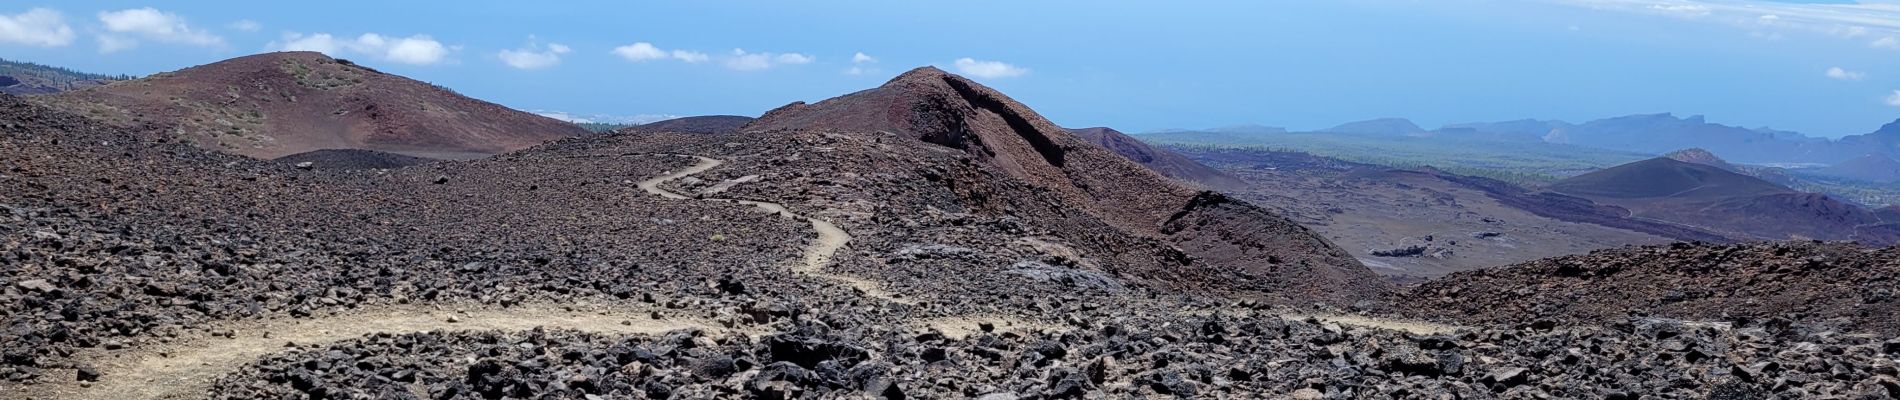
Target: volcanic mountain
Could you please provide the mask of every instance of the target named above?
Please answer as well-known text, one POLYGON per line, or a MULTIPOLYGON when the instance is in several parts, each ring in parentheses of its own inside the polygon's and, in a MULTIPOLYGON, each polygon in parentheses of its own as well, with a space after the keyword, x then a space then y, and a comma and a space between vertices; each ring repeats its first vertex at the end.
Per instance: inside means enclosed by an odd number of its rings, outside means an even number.
POLYGON ((1669 158, 1657 158, 1622 165, 1562 180, 1549 186, 1548 190, 1629 209, 1632 217, 1671 222, 1740 236, 1775 240, 1799 238, 1830 240, 1864 240, 1883 243, 1890 234, 1863 230, 1876 228, 1880 220, 1871 212, 1856 205, 1836 200, 1826 195, 1801 192, 1763 180, 1707 165, 1684 162, 1669 158))
POLYGON ((1430 136, 1431 132, 1424 129, 1404 118, 1380 118, 1369 120, 1352 122, 1325 129, 1326 132, 1389 136, 1412 136, 1417 137, 1430 136))
POLYGON ((1662 157, 1684 162, 1710 166, 1722 169, 1727 171, 1740 173, 1741 169, 1707 150, 1699 148, 1690 148, 1667 153, 1662 157))
POLYGON ((964 78, 928 66, 904 73, 880 87, 810 104, 798 102, 770 111, 744 128, 745 132, 788 131, 832 132, 895 141, 892 145, 913 146, 957 152, 993 178, 975 182, 955 182, 964 207, 1000 214, 1019 212, 1036 204, 1009 204, 992 197, 993 187, 1026 184, 1049 197, 1072 224, 1097 220, 1123 233, 1160 241, 1182 252, 1173 258, 1177 271, 1200 270, 1237 271, 1253 278, 1241 284, 1283 296, 1338 302, 1381 295, 1387 288, 1379 278, 1344 251, 1300 225, 1258 207, 1213 191, 1199 190, 1167 178, 1059 127, 1006 95, 964 78))
POLYGON ((1799 179, 1780 168, 1730 163, 1712 152, 1701 148, 1690 148, 1667 153, 1663 157, 1679 161, 1710 166, 1724 170, 1756 178, 1779 185, 1792 187, 1798 184, 1799 179))
POLYGON ((1069 129, 1072 133, 1087 141, 1108 149, 1126 158, 1163 175, 1217 189, 1227 189, 1239 187, 1246 184, 1238 178, 1192 160, 1176 152, 1151 146, 1114 129, 1105 127, 1091 127, 1093 128, 1069 129))
POLYGON ((676 118, 622 128, 622 130, 629 132, 664 132, 703 133, 707 134, 736 132, 742 127, 751 122, 755 118, 750 117, 730 115, 707 115, 676 118))
POLYGON ((258 158, 271 158, 323 149, 366 149, 429 158, 474 158, 521 149, 551 140, 588 133, 575 125, 466 97, 445 88, 389 74, 313 52, 280 52, 247 56, 133 80, 39 98, 49 105, 123 126, 147 124, 211 149, 258 158))
POLYGON ((1881 154, 1900 159, 1900 118, 1870 133, 1858 135, 1852 135, 1841 138, 1836 142, 1849 149, 1860 154, 1881 154))

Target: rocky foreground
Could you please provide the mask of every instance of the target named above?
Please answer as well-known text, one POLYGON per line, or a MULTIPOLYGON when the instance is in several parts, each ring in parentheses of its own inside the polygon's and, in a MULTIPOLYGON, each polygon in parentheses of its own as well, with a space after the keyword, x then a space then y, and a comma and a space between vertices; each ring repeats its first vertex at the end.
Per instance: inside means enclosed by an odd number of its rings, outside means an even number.
MULTIPOLYGON (((1876 296, 1824 295, 1823 287, 1890 288, 1879 273, 1756 273, 1784 283, 1724 293, 1732 302, 1692 308, 1641 307, 1655 289, 1631 289, 1649 275, 1655 286, 1746 283, 1721 269, 1693 272, 1700 261, 1779 267, 1783 260, 1729 247, 1682 245, 1669 267, 1649 266, 1636 254, 1612 263, 1589 258, 1556 259, 1396 291, 1360 267, 1336 264, 1344 253, 1300 227, 1235 199, 1169 186, 1168 194, 1076 203, 1078 196, 1117 194, 1155 176, 1137 169, 1081 171, 1108 153, 1070 148, 1054 167, 1002 168, 995 157, 885 131, 779 128, 720 134, 628 133, 563 140, 489 159, 363 170, 307 168, 216 154, 148 132, 110 127, 0 95, 0 195, 0 393, 9 398, 1163 398, 1900 398, 1899 348, 1876 296), (1801 288, 1824 314, 1768 307, 1746 320, 1714 315, 1718 308, 1779 297, 1778 288, 1801 288), (809 219, 827 221, 849 233, 850 242, 827 250, 809 219), (1618 303, 1578 288, 1595 281, 1632 294, 1618 303), (725 162, 701 173, 675 174, 696 162, 686 154, 725 162), (1606 302, 1580 313, 1550 305, 1580 299, 1606 302), (641 189, 641 181, 673 175, 655 188, 684 198, 671 199, 641 189), (782 213, 726 199, 768 202, 782 213)), ((988 129, 976 141, 997 146, 1047 124, 987 90, 924 88, 927 93, 978 99, 976 108, 933 109, 929 116, 967 118, 961 129, 988 129)), ((1831 244, 1822 263, 1844 272, 1892 263, 1892 251, 1831 244)), ((1002 150, 1016 161, 1057 158, 1047 144, 1002 150)), ((799 121, 795 107, 765 121, 799 121)), ((1084 143, 1055 135, 1056 148, 1084 143)))
POLYGON ((788 324, 762 336, 725 336, 699 331, 679 331, 663 335, 610 337, 570 331, 471 332, 376 335, 326 346, 289 349, 218 380, 213 389, 221 398, 339 397, 344 398, 583 398, 802 398, 859 397, 908 398, 1442 398, 1889 398, 1900 395, 1900 382, 1893 378, 1900 342, 1848 335, 1791 336, 1784 333, 1644 318, 1603 328, 1527 331, 1474 329, 1440 334, 1415 334, 1241 311, 1201 317, 1148 313, 1091 324, 1019 333, 977 333, 960 339, 933 332, 899 331, 876 325, 832 327, 814 320, 788 324))
POLYGON ((1529 262, 1509 268, 1464 272, 1422 285, 1411 292, 1415 313, 1431 318, 1455 318, 1474 323, 1533 326, 1569 325, 1578 322, 1610 320, 1630 315, 1656 315, 1775 328, 1804 327, 1809 330, 1900 335, 1900 282, 1900 249, 1868 247, 1844 243, 1786 242, 1730 245, 1698 245, 1683 243, 1606 250, 1529 262))

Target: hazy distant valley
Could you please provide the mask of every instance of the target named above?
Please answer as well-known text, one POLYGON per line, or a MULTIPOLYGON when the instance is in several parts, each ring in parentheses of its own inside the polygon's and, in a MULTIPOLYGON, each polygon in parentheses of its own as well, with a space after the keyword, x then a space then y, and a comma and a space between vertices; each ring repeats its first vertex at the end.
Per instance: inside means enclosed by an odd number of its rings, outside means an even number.
POLYGON ((1319 132, 1292 132, 1264 126, 1238 126, 1192 131, 1174 130, 1132 135, 1247 181, 1228 189, 1247 199, 1271 206, 1321 231, 1383 274, 1397 277, 1430 276, 1597 249, 1680 240, 1740 241, 1806 239, 1853 240, 1882 245, 1894 243, 1899 221, 1889 216, 1900 189, 1890 172, 1891 145, 1865 146, 1900 139, 1900 121, 1872 133, 1830 141, 1787 132, 1741 129, 1663 115, 1645 115, 1576 124, 1536 120, 1454 125, 1430 131, 1398 118, 1345 124, 1319 132), (1648 159, 1660 157, 1705 167, 1686 181, 1665 182, 1672 167, 1648 159), (1808 165, 1798 169, 1734 163, 1706 148, 1726 148, 1774 165, 1808 165), (1606 140, 1598 136, 1632 135, 1640 132, 1652 141, 1606 140), (1662 191, 1652 195, 1622 192, 1615 187, 1637 187, 1662 191), (1696 187, 1719 187, 1738 186, 1730 191, 1704 189, 1704 193, 1676 193, 1696 187), (1645 152, 1668 148, 1650 141, 1683 145, 1680 149, 1645 152), (1817 192, 1823 195, 1795 199, 1798 192, 1817 192), (1854 148, 1868 153, 1850 158, 1854 148), (1618 172, 1598 172, 1628 164, 1618 172))

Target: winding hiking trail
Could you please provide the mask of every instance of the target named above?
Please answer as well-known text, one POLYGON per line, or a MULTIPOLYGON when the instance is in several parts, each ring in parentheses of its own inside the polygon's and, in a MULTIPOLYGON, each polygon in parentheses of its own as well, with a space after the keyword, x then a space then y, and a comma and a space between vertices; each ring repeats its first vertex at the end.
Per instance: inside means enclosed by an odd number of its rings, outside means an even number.
MULTIPOLYGON (((911 304, 911 301, 881 289, 876 282, 848 275, 823 272, 823 268, 831 262, 838 250, 842 249, 851 239, 850 235, 836 225, 826 221, 792 212, 781 203, 725 198, 699 198, 704 201, 726 202, 753 206, 791 219, 808 221, 819 236, 805 249, 802 263, 794 267, 793 271, 811 276, 834 281, 847 285, 867 296, 897 303, 911 304)), ((722 160, 707 157, 692 155, 666 154, 670 156, 695 158, 698 162, 684 169, 639 182, 637 186, 643 190, 667 199, 680 200, 693 199, 694 197, 669 191, 659 186, 667 182, 707 171, 725 164, 722 160)))
MULTIPOLYGON (((539 327, 611 334, 653 334, 682 329, 701 329, 717 332, 730 331, 712 323, 690 318, 653 319, 643 310, 622 307, 612 311, 575 311, 585 305, 543 305, 494 309, 477 305, 459 313, 446 306, 354 310, 344 314, 315 318, 234 322, 218 324, 216 330, 237 332, 231 337, 203 337, 147 346, 125 351, 103 351, 80 358, 102 374, 97 382, 57 381, 16 388, 0 388, 0 393, 36 399, 159 399, 191 397, 203 393, 215 378, 262 357, 284 351, 289 343, 301 346, 323 345, 379 333, 403 334, 428 331, 487 330, 521 331, 539 327)), ((827 273, 821 270, 852 239, 844 230, 829 222, 794 213, 779 203, 734 199, 712 198, 702 200, 754 206, 792 219, 809 221, 819 237, 809 245, 793 271, 846 284, 865 295, 900 303, 909 302, 879 288, 876 283, 851 276, 827 273)), ((640 182, 637 187, 666 199, 685 200, 690 197, 658 188, 665 182, 710 170, 724 162, 701 156, 667 155, 696 158, 699 162, 687 168, 640 182)))
POLYGON ((642 310, 618 308, 613 311, 582 311, 584 305, 527 305, 501 309, 471 309, 462 313, 449 306, 392 308, 351 311, 347 314, 315 318, 251 321, 228 324, 221 327, 237 333, 232 337, 206 337, 144 347, 134 350, 99 354, 87 359, 102 375, 98 382, 61 381, 20 388, 20 392, 0 396, 13 399, 15 395, 36 399, 160 399, 195 397, 204 393, 214 379, 257 359, 287 350, 287 343, 301 346, 322 345, 378 333, 402 334, 429 331, 482 330, 522 331, 540 327, 610 334, 653 334, 682 329, 725 331, 716 324, 689 318, 652 319, 642 310))
MULTIPOLYGON (((579 303, 562 305, 524 305, 498 309, 485 305, 446 304, 362 309, 325 317, 216 323, 214 332, 235 332, 234 336, 189 338, 161 344, 151 344, 124 351, 95 351, 74 358, 102 373, 97 383, 60 380, 21 387, 0 387, 0 397, 38 399, 165 399, 202 395, 216 377, 263 357, 282 352, 291 345, 309 348, 379 333, 401 334, 432 331, 564 329, 607 334, 654 334, 686 328, 726 333, 735 331, 697 318, 672 316, 654 320, 653 310, 619 305, 610 306, 579 303)), ((693 197, 660 188, 667 182, 723 166, 724 161, 703 156, 672 154, 641 154, 647 156, 689 157, 698 160, 694 165, 637 183, 638 188, 666 199, 711 201, 752 206, 791 219, 809 222, 818 236, 803 251, 802 260, 790 268, 795 272, 847 285, 865 296, 902 304, 914 303, 884 290, 871 280, 823 271, 852 237, 834 223, 792 212, 781 203, 740 199, 693 197)), ((917 327, 936 330, 957 338, 966 337, 985 327, 1002 331, 1063 328, 1058 326, 997 315, 939 317, 914 321, 917 327)), ((1454 327, 1411 321, 1397 321, 1345 315, 1311 316, 1339 324, 1408 331, 1421 334, 1451 331, 1454 327)))

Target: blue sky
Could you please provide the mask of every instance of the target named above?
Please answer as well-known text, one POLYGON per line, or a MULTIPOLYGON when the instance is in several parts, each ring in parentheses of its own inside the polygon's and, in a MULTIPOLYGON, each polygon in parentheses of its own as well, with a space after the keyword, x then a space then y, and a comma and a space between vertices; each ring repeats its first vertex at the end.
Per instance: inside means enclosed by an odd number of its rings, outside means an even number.
POLYGON ((149 74, 272 49, 314 49, 521 109, 603 116, 757 114, 795 100, 813 101, 874 86, 914 66, 935 65, 970 76, 1012 95, 1064 126, 1112 126, 1127 131, 1253 123, 1309 129, 1355 120, 1400 115, 1432 128, 1446 123, 1531 118, 1579 121, 1635 113, 1705 114, 1714 123, 1795 130, 1822 137, 1864 133, 1900 116, 1900 4, 1871 2, 1638 0, 1248 1, 1160 2, 1044 1, 891 2, 887 1, 503 2, 337 1, 311 2, 195 1, 185 2, 0 0, 0 56, 105 73, 149 74))

